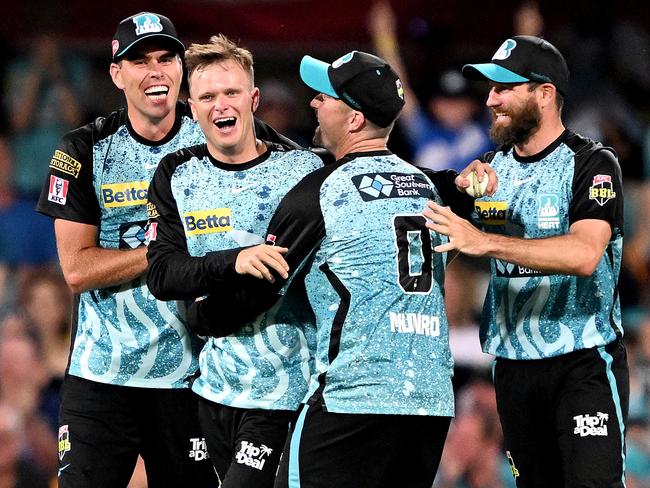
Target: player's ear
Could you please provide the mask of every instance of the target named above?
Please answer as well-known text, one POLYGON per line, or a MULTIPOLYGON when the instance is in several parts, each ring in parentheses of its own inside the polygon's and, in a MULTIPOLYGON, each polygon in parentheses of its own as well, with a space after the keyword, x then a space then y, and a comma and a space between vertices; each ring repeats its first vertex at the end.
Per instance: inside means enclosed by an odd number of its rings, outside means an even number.
POLYGON ((349 118, 350 128, 351 132, 355 132, 361 130, 364 126, 366 121, 365 116, 361 111, 352 110, 349 118))
POLYGON ((122 82, 121 71, 121 66, 117 63, 111 63, 109 70, 110 75, 112 80, 116 87, 120 89, 124 89, 124 83, 122 82))
POLYGON ((251 109, 253 113, 256 111, 259 105, 260 96, 260 92, 258 87, 254 87, 251 93, 252 103, 251 109))
POLYGON ((196 121, 198 121, 196 109, 194 102, 191 98, 188 98, 187 101, 190 107, 193 119, 196 121))

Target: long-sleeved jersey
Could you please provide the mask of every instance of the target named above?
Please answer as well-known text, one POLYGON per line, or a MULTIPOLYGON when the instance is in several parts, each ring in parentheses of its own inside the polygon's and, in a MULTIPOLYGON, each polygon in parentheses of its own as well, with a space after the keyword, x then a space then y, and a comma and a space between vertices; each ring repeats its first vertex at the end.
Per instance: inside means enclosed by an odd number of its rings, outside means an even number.
POLYGON ((594 273, 587 277, 547 273, 495 259, 491 260, 491 279, 481 321, 481 341, 485 352, 501 357, 515 359, 535 359, 551 357, 581 349, 605 345, 623 334, 617 284, 621 263, 623 216, 623 199, 620 168, 612 150, 567 130, 556 141, 540 154, 526 158, 517 156, 512 147, 505 147, 487 155, 486 159, 496 171, 499 178, 499 188, 493 196, 476 199, 475 216, 486 231, 523 238, 544 238, 566 234, 573 223, 586 219, 605 220, 612 227, 612 237, 594 273))
MULTIPOLYGON (((322 166, 321 158, 308 151, 287 149, 267 142, 268 151, 252 161, 240 164, 224 164, 212 158, 205 144, 182 150, 163 159, 153 179, 150 190, 150 225, 155 229, 148 252, 149 263, 148 284, 156 295, 174 299, 195 298, 210 292, 213 285, 233 279, 231 270, 220 268, 216 252, 262 243, 269 221, 282 197, 307 174, 322 166)), ((193 385, 193 391, 211 401, 235 407, 286 410, 296 409, 306 392, 313 365, 309 344, 314 342, 314 320, 302 288, 295 286, 272 309, 251 319, 238 331, 225 337, 209 339, 200 356, 200 374, 193 385)), ((215 311, 210 320, 217 324, 225 320, 226 315, 215 311)))

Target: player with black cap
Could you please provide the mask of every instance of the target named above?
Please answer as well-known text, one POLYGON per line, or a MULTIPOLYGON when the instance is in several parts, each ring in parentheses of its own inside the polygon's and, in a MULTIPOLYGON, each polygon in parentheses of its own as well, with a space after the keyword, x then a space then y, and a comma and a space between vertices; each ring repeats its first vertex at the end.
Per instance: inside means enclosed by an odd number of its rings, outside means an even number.
MULTIPOLYGON (((457 249, 467 255, 492 257, 492 275, 482 317, 480 337, 484 351, 496 356, 494 380, 507 455, 518 487, 625 487, 625 429, 628 408, 629 384, 617 283, 621 262, 623 222, 623 198, 620 168, 613 150, 564 128, 561 118, 563 99, 569 92, 569 72, 562 54, 546 40, 531 36, 516 36, 504 41, 489 63, 464 65, 463 72, 467 78, 488 80, 491 86, 487 102, 493 116, 491 136, 500 146, 483 158, 497 173, 500 183, 496 193, 476 200, 476 217, 485 231, 481 232, 449 210, 431 202, 426 213, 429 228, 449 236, 450 242, 435 249, 441 252, 457 249)), ((482 164, 475 160, 457 179, 457 186, 466 188, 468 171, 482 164)))
MULTIPOLYGON (((129 482, 139 454, 144 458, 149 487, 213 487, 218 485, 198 423, 196 398, 190 390, 190 380, 198 368, 198 354, 204 342, 186 328, 175 302, 156 301, 146 286, 146 236, 156 232, 155 227, 147 229, 147 188, 160 159, 167 153, 205 141, 186 104, 178 101, 183 71, 182 56, 184 48, 170 19, 157 13, 142 12, 120 21, 112 42, 111 79, 125 94, 127 107, 64 135, 50 162, 50 171, 36 210, 53 217, 63 275, 76 298, 71 355, 63 387, 58 448, 59 464, 58 487, 124 488, 129 482)), ((258 133, 272 141, 280 138, 272 130, 257 124, 258 133)))
POLYGON ((256 250, 276 250, 279 263, 284 252, 292 277, 280 266, 268 265, 279 273, 274 283, 246 276, 188 307, 188 323, 212 335, 228 335, 231 331, 218 328, 210 318, 220 313, 226 323, 245 320, 274 303, 286 283, 300 287, 303 280, 317 323, 316 369, 290 438, 284 450, 275 486, 390 487, 431 488, 453 411, 452 366, 443 293, 444 258, 431 252, 432 246, 441 244, 445 238, 426 229, 421 212, 428 199, 440 200, 436 189, 422 171, 388 151, 385 144, 405 101, 399 77, 384 60, 365 52, 351 51, 330 64, 307 56, 301 60, 300 78, 318 93, 310 103, 318 120, 314 143, 328 149, 337 160, 306 176, 283 198, 268 228, 267 244, 231 254, 235 261, 231 268, 259 276, 259 267, 254 258, 256 250))

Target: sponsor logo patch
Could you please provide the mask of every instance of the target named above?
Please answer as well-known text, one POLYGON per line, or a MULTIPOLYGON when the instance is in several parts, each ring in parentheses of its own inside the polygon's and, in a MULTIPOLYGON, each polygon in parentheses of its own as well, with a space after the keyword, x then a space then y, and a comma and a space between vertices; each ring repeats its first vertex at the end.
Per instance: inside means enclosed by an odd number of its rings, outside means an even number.
POLYGON ((546 276, 546 273, 541 271, 521 266, 497 259, 495 261, 496 275, 500 277, 516 278, 519 277, 546 276))
POLYGON ((49 167, 70 175, 77 179, 81 168, 81 163, 76 160, 67 154, 59 150, 56 150, 50 162, 49 167))
POLYGON ((109 208, 129 206, 144 205, 147 203, 147 196, 149 183, 146 181, 137 181, 133 182, 108 184, 101 186, 101 193, 104 207, 109 208))
POLYGON ((157 207, 151 202, 147 202, 147 212, 148 218, 152 219, 160 217, 159 216, 159 212, 157 211, 157 207))
POLYGON ((589 199, 596 201, 601 207, 610 200, 616 198, 616 193, 613 189, 612 178, 610 175, 595 175, 592 181, 592 185, 589 189, 589 199))
POLYGON ((155 222, 151 222, 148 226, 144 236, 145 238, 145 245, 147 245, 148 246, 150 242, 155 241, 157 237, 157 223, 155 222))
POLYGON ((189 458, 197 462, 209 459, 209 452, 208 454, 205 438, 190 438, 190 443, 189 458))
POLYGON ((506 451, 506 454, 513 478, 515 478, 515 479, 520 476, 519 472, 515 465, 513 458, 510 452, 511 451, 506 451))
POLYGON ((559 210, 560 212, 559 203, 559 194, 550 193, 548 194, 542 194, 538 195, 538 210, 537 212, 538 228, 543 229, 559 229, 560 225, 559 210))
POLYGON ((71 451, 71 443, 69 439, 69 425, 63 425, 59 427, 58 436, 58 454, 59 460, 63 460, 65 453, 71 451))
POLYGON ((501 201, 475 201, 475 210, 482 224, 488 226, 498 226, 505 225, 508 217, 508 203, 501 201))
POLYGON ((265 240, 265 243, 268 245, 274 246, 276 244, 277 236, 273 234, 268 234, 265 240))
POLYGON ((67 200, 67 194, 69 185, 69 181, 63 178, 58 177, 50 174, 50 179, 48 195, 48 201, 50 201, 61 205, 65 205, 67 200))
POLYGON ((387 198, 395 198, 414 197, 431 198, 433 194, 431 187, 428 181, 424 176, 417 174, 389 173, 370 173, 372 174, 358 175, 351 178, 357 188, 364 202, 387 198))
POLYGON ((587 414, 575 416, 573 418, 576 423, 573 433, 581 437, 590 436, 608 436, 608 429, 606 423, 608 421, 609 417, 607 413, 597 412, 594 416, 587 414))
POLYGON ((271 454, 273 450, 262 443, 259 448, 253 444, 246 441, 242 441, 240 450, 236 453, 235 458, 237 463, 246 465, 261 471, 264 467, 266 460, 271 454))
POLYGON ((218 209, 202 210, 184 213, 183 220, 186 236, 224 232, 232 230, 231 221, 231 208, 216 208, 218 209))
POLYGON ((146 237, 147 221, 137 221, 139 222, 124 223, 119 226, 119 249, 134 249, 145 245, 146 241, 146 237))

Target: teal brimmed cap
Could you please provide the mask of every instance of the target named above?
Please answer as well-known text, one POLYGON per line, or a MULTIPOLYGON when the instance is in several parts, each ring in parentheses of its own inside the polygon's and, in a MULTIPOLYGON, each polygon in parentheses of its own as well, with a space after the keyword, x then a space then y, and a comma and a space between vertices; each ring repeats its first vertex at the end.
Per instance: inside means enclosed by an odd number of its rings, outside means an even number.
POLYGON ((462 69, 463 75, 469 79, 486 79, 498 83, 522 83, 526 82, 547 83, 552 83, 563 96, 567 94, 569 82, 569 71, 565 59, 556 47, 547 41, 539 37, 522 35, 510 38, 503 42, 492 58, 492 62, 483 64, 467 64, 462 69))
POLYGON ((308 56, 303 57, 300 66, 300 75, 305 84, 319 92, 343 101, 352 108, 363 113, 366 118, 380 127, 387 127, 396 119, 404 104, 404 91, 398 76, 384 60, 374 55, 358 51, 351 51, 330 64, 308 56))
POLYGON ((159 38, 167 41, 172 51, 177 53, 182 57, 185 50, 185 46, 178 38, 176 30, 173 24, 169 18, 162 15, 150 12, 141 12, 125 19, 120 22, 112 41, 112 58, 114 62, 121 58, 134 46, 145 39, 154 38, 159 38))

